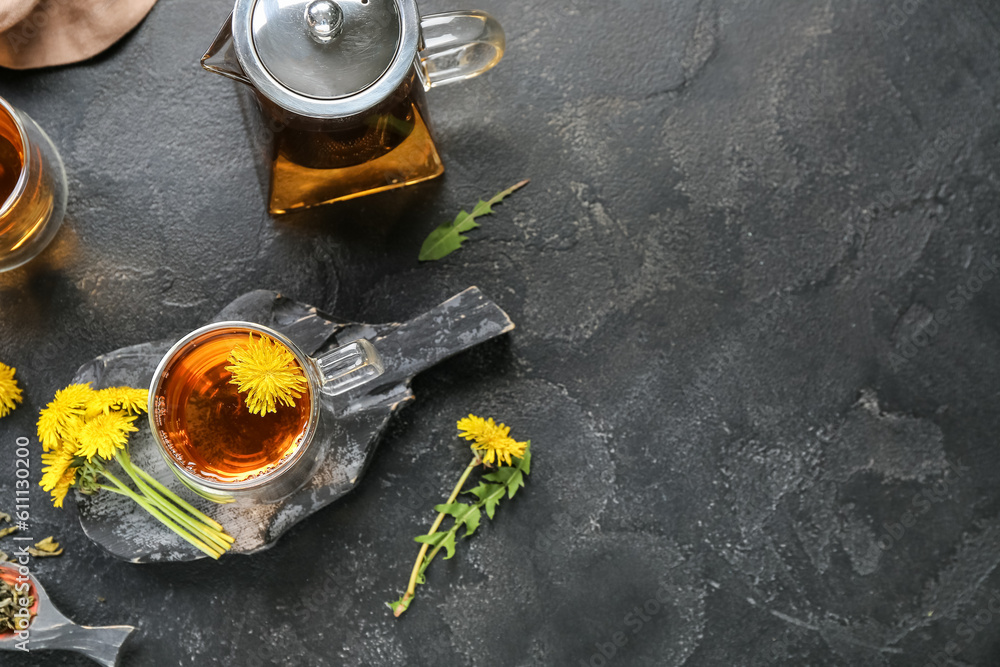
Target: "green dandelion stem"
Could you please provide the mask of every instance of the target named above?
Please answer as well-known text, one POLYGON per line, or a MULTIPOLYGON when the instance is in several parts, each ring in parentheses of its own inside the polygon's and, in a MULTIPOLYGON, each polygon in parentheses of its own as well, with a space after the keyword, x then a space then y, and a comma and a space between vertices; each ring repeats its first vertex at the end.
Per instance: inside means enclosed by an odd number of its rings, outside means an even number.
MULTIPOLYGON (((160 522, 190 544, 214 559, 218 559, 224 552, 220 549, 204 542, 191 534, 180 525, 176 523, 167 516, 155 505, 146 498, 136 493, 112 474, 105 470, 100 473, 111 481, 117 488, 119 493, 128 497, 138 504, 160 522)), ((112 490, 105 485, 98 485, 102 488, 112 490)))
MULTIPOLYGON (((426 567, 424 560, 430 545, 423 544, 411 574, 406 592, 405 599, 414 597, 416 584, 419 576, 426 567)), ((455 487, 446 504, 450 504, 455 502, 463 487, 475 467, 482 462, 481 458, 476 455, 467 467, 455 487)), ((447 515, 440 512, 428 534, 436 533, 447 515)), ((440 547, 437 547, 434 552, 436 554, 440 547)))
POLYGON ((144 481, 139 473, 141 469, 132 464, 125 450, 121 450, 116 458, 147 500, 153 503, 164 513, 203 541, 217 545, 224 553, 232 544, 221 537, 220 531, 210 527, 183 512, 168 500, 157 493, 157 491, 144 481))
POLYGON ((181 508, 198 520, 221 534, 232 543, 234 539, 227 535, 223 526, 206 515, 169 489, 140 467, 133 464, 127 451, 122 450, 119 460, 121 464, 121 455, 128 463, 128 467, 133 471, 161 495, 181 508))

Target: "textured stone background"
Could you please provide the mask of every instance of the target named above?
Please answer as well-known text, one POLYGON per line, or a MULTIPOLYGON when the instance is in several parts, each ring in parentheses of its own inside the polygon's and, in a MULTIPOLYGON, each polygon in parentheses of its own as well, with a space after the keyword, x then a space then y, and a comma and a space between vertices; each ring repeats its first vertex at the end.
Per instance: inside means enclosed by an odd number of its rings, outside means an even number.
MULTIPOLYGON (((0 424, 0 443, 9 462, 16 436, 31 436, 37 411, 82 363, 104 351, 190 330, 235 297, 253 288, 273 288, 346 318, 378 322, 410 317, 475 283, 512 315, 517 332, 417 378, 417 401, 399 415, 359 491, 295 528, 269 553, 211 563, 140 567, 114 561, 83 536, 72 509, 55 511, 39 490, 33 498, 33 533, 65 542, 66 556, 33 565, 60 608, 80 623, 139 625, 124 665, 893 665, 919 665, 950 647, 959 666, 1000 663, 1000 615, 989 611, 990 596, 999 589, 1000 280, 976 275, 998 252, 1000 5, 986 2, 733 0, 478 2, 509 29, 509 55, 496 71, 472 82, 431 93, 430 102, 448 175, 436 183, 276 222, 266 215, 233 83, 201 72, 197 62, 229 10, 227 0, 162 0, 140 27, 112 52, 84 65, 31 73, 2 72, 0 94, 36 117, 64 154, 71 187, 68 222, 51 249, 27 268, 0 276, 0 359, 19 368, 27 403, 0 424), (527 490, 450 561, 437 563, 412 610, 397 622, 382 605, 402 588, 430 508, 465 464, 465 448, 453 435, 454 420, 468 412, 495 415, 535 442, 536 466, 527 490), (422 267, 414 259, 423 236, 458 210, 527 176, 533 179, 459 254, 422 267), (616 632, 627 641, 607 660, 616 632)), ((3 655, 4 665, 86 665, 82 657, 3 655)), ((0 507, 13 503, 13 469, 0 469, 0 507)), ((446 0, 426 1, 424 12, 449 9, 446 0)))

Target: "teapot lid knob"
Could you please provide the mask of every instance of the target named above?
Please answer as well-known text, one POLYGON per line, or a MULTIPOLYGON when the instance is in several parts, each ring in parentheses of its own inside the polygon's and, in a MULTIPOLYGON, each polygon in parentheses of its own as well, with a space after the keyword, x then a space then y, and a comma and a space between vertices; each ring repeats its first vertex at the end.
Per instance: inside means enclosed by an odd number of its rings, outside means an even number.
POLYGON ((305 18, 308 25, 308 31, 313 40, 321 44, 326 44, 339 36, 343 29, 344 23, 344 16, 343 11, 337 3, 332 0, 314 0, 307 5, 305 12, 305 18))

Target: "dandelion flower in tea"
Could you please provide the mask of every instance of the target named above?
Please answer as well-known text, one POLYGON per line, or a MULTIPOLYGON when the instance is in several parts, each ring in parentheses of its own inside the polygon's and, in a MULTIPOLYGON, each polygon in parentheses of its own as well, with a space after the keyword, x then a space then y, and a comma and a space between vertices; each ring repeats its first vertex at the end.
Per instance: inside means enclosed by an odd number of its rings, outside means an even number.
POLYGON ((261 416, 276 412, 278 403, 288 407, 294 407, 294 400, 301 398, 307 387, 307 381, 295 356, 286 346, 263 335, 255 336, 250 332, 246 343, 234 347, 228 360, 231 365, 224 368, 234 376, 230 383, 238 386, 238 391, 246 394, 245 400, 250 412, 261 416))

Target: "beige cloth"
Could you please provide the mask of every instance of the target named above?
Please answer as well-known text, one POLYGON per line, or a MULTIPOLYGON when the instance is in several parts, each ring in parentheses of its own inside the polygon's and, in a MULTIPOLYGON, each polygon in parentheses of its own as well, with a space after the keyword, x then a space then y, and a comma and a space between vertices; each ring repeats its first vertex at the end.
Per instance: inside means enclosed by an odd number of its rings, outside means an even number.
POLYGON ((16 69, 25 69, 67 64, 87 59, 105 50, 136 26, 149 12, 156 0, 0 0, 0 66, 16 69))

